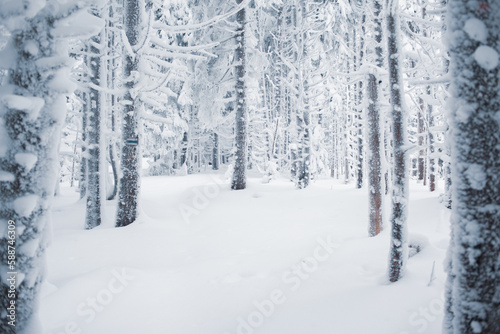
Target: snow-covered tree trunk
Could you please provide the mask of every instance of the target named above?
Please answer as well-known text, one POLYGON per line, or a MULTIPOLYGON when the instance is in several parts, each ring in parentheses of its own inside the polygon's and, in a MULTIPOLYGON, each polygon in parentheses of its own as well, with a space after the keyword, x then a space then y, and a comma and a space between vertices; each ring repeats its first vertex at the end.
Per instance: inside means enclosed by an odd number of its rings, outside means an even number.
MULTIPOLYGON (((358 159, 357 164, 357 175, 356 188, 360 189, 363 185, 364 175, 364 159, 363 126, 363 117, 364 103, 363 86, 363 82, 361 79, 358 83, 359 91, 358 96, 357 125, 358 131, 357 136, 358 159)), ((359 63, 358 68, 361 68, 364 64, 365 59, 364 58, 365 38, 366 30, 365 32, 366 14, 362 12, 361 25, 361 31, 359 53, 359 63)), ((361 3, 362 6, 366 6, 363 0, 361 3)))
POLYGON ((9 33, 7 46, 0 51, 0 58, 5 62, 1 65, 8 70, 8 83, 1 88, 0 100, 0 227, 3 232, 0 238, 0 247, 4 252, 1 260, 0 301, 2 311, 1 333, 37 333, 40 325, 36 323, 36 308, 40 286, 44 276, 44 254, 48 243, 49 213, 59 166, 58 152, 61 128, 65 119, 66 97, 75 87, 68 79, 68 66, 69 60, 64 39, 85 32, 69 28, 68 23, 73 22, 82 30, 91 29, 94 23, 90 14, 80 14, 78 9, 84 2, 77 4, 49 0, 45 2, 34 1, 14 2, 0 1, 0 20, 9 33))
POLYGON ((118 207, 116 222, 116 227, 126 226, 132 223, 137 219, 138 211, 138 200, 140 181, 140 147, 141 143, 139 133, 139 120, 140 102, 137 90, 137 85, 139 78, 139 55, 137 49, 141 40, 141 32, 143 28, 142 14, 144 7, 144 0, 124 0, 124 25, 126 37, 125 43, 129 46, 124 48, 124 80, 126 92, 122 102, 124 105, 124 112, 122 128, 121 176, 119 184, 118 207))
POLYGON ((219 154, 220 156, 219 149, 219 135, 215 132, 213 132, 213 140, 212 159, 212 169, 215 170, 219 170, 220 161, 219 154))
POLYGON ((88 112, 88 93, 83 91, 79 95, 82 101, 82 108, 81 112, 82 120, 82 127, 81 140, 82 142, 80 168, 80 176, 79 185, 80 199, 83 199, 85 197, 87 190, 87 134, 88 112))
POLYGON ((500 70, 499 63, 500 41, 500 1, 450 0, 448 6, 449 49, 451 58, 451 73, 452 77, 451 94, 450 122, 452 138, 451 144, 453 193, 452 230, 449 256, 452 263, 448 266, 447 303, 444 333, 449 334, 488 333, 500 333, 500 139, 500 85, 499 80, 500 70))
POLYGON ((387 27, 388 62, 389 68, 390 93, 391 101, 393 160, 393 181, 392 192, 391 241, 389 275, 389 280, 392 282, 398 281, 404 273, 406 262, 408 256, 407 233, 408 178, 406 164, 405 143, 406 145, 406 114, 403 101, 402 63, 400 60, 400 53, 401 47, 400 43, 399 10, 399 4, 398 0, 387 0, 387 15, 386 19, 387 27))
MULTIPOLYGON (((381 118, 383 114, 380 107, 379 71, 371 71, 368 76, 368 84, 367 91, 368 101, 367 124, 367 133, 368 147, 367 151, 369 194, 369 235, 374 236, 378 234, 382 231, 383 218, 382 214, 383 206, 382 165, 382 161, 381 118)), ((376 0, 373 4, 373 9, 374 41, 374 53, 376 57, 376 65, 378 69, 382 69, 384 65, 382 42, 382 19, 381 15, 382 9, 382 5, 380 1, 376 0)))
MULTIPOLYGON (((435 191, 436 185, 436 174, 435 143, 435 134, 433 133, 434 129, 433 130, 434 124, 434 112, 432 104, 428 104, 427 107, 428 129, 428 139, 429 175, 429 189, 431 192, 435 191)), ((429 98, 435 98, 431 94, 432 90, 431 87, 427 87, 427 94, 429 98)))
POLYGON ((101 218, 104 201, 103 192, 105 185, 103 165, 105 160, 105 151, 103 141, 104 140, 102 128, 105 124, 104 110, 103 106, 105 102, 101 93, 101 82, 106 80, 102 73, 106 64, 103 60, 102 52, 105 48, 104 43, 104 31, 102 31, 99 36, 93 37, 89 43, 88 49, 91 55, 89 59, 90 83, 89 95, 88 136, 87 149, 88 153, 87 170, 87 199, 85 225, 85 229, 91 229, 101 224, 101 218))
MULTIPOLYGON (((236 122, 235 120, 236 147, 233 177, 231 187, 234 190, 246 189, 246 175, 247 153, 247 121, 245 75, 246 73, 245 40, 245 26, 246 22, 245 13, 245 8, 243 8, 236 14, 236 22, 238 26, 236 34, 236 42, 237 46, 235 54, 235 59, 236 65, 235 69, 236 77, 236 122)), ((244 0, 236 0, 238 5, 244 0)))
POLYGON ((417 174, 418 180, 423 182, 425 186, 425 160, 424 137, 424 133, 425 129, 424 124, 424 118, 423 116, 425 111, 425 107, 423 99, 419 96, 418 102, 419 108, 417 112, 417 132, 418 140, 417 138, 418 145, 421 149, 419 150, 419 154, 417 160, 417 174))

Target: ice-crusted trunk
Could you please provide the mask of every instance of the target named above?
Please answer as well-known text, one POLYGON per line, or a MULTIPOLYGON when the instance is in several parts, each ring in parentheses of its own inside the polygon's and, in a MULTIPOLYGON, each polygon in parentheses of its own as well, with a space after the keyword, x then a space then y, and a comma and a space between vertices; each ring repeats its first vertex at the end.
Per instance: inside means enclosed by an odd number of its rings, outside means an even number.
MULTIPOLYGON (((234 167, 234 171, 232 180, 231 189, 236 190, 246 189, 246 175, 247 153, 247 121, 246 98, 245 76, 246 72, 245 41, 245 27, 246 21, 245 8, 242 8, 236 15, 236 22, 238 26, 236 33, 236 44, 237 46, 235 54, 236 68, 235 66, 236 80, 236 113, 235 131, 236 137, 236 149, 234 167)), ((236 0, 236 4, 240 4, 243 0, 236 0)))
POLYGON ((212 170, 219 170, 220 159, 219 158, 220 153, 219 152, 219 135, 215 132, 213 132, 213 140, 212 159, 212 170))
MULTIPOLYGON (((111 127, 111 138, 108 144, 109 160, 112 169, 113 177, 113 188, 112 193, 107 196, 107 200, 114 200, 118 193, 119 178, 118 171, 118 163, 116 153, 116 145, 114 135, 116 132, 116 105, 117 99, 115 94, 111 94, 110 99, 111 127)), ((117 37, 115 36, 116 32, 114 31, 116 21, 114 4, 109 5, 109 13, 107 29, 106 33, 108 49, 113 50, 116 46, 117 37)), ((117 68, 118 62, 113 53, 110 56, 111 59, 106 63, 109 67, 108 76, 108 87, 112 89, 116 89, 116 76, 118 72, 117 68)))
POLYGON ((424 119, 423 115, 425 111, 425 107, 423 99, 420 96, 418 99, 419 110, 417 112, 417 121, 418 145, 420 148, 417 160, 417 174, 418 180, 423 182, 425 186, 425 159, 424 138, 424 134, 425 128, 424 123, 424 119))
POLYGON ((92 38, 88 48, 90 55, 88 67, 90 74, 89 103, 87 153, 88 151, 87 172, 87 195, 86 206, 85 229, 91 229, 101 224, 103 206, 105 197, 103 196, 105 187, 104 172, 103 166, 105 159, 103 128, 105 117, 103 105, 105 102, 102 95, 100 87, 102 82, 106 80, 102 73, 106 64, 103 60, 102 54, 102 50, 105 49, 103 42, 104 36, 104 31, 101 31, 100 35, 92 38))
POLYGON ((82 108, 81 112, 82 120, 82 124, 81 143, 82 141, 80 168, 80 176, 79 185, 80 199, 83 199, 85 197, 87 190, 87 134, 88 112, 88 92, 80 91, 79 95, 82 101, 82 108))
POLYGON ((403 276, 408 255, 407 234, 408 177, 407 173, 405 148, 406 140, 406 113, 404 107, 403 98, 402 65, 401 58, 399 53, 401 49, 400 38, 399 4, 398 0, 387 0, 387 14, 386 18, 387 30, 388 59, 391 103, 393 159, 392 213, 391 220, 391 240, 389 274, 389 280, 393 282, 397 281, 403 276))
POLYGON ((306 1, 301 1, 296 5, 296 9, 295 27, 297 32, 298 60, 298 97, 297 123, 298 139, 298 168, 296 178, 296 188, 303 189, 309 185, 311 177, 310 165, 311 161, 311 143, 309 90, 308 73, 306 73, 308 56, 307 43, 307 32, 304 27, 307 23, 307 12, 306 1))
MULTIPOLYGON (((382 231, 383 217, 382 213, 383 207, 382 167, 382 161, 381 118, 383 114, 380 107, 379 71, 372 70, 368 76, 367 94, 368 98, 367 125, 367 134, 368 146, 367 151, 369 194, 369 235, 374 236, 378 234, 382 231)), ((375 34, 373 43, 374 45, 376 60, 376 65, 378 69, 382 69, 384 65, 382 42, 382 16, 381 18, 382 4, 377 0, 373 2, 373 22, 375 34)))
POLYGON ((0 302, 2 309, 0 333, 37 333, 40 328, 36 320, 36 308, 40 286, 44 276, 44 254, 49 240, 47 231, 50 224, 49 213, 59 166, 58 151, 61 128, 65 119, 66 97, 75 87, 68 79, 69 60, 64 39, 77 36, 80 31, 68 28, 69 22, 75 22, 83 30, 91 30, 93 23, 89 13, 80 15, 77 10, 84 2, 77 4, 50 1, 44 2, 33 1, 0 3, 0 22, 9 33, 7 46, 0 52, 0 58, 5 62, 1 65, 8 70, 8 83, 1 88, 0 97, 0 227, 3 232, 0 237, 0 246, 3 255, 1 259, 0 302), (86 26, 81 24, 89 19, 86 26))
MULTIPOLYGON (((434 129, 433 130, 434 124, 434 112, 432 104, 429 103, 427 106, 428 128, 428 153, 429 161, 428 159, 429 167, 429 189, 431 192, 435 191, 436 185, 436 172, 435 149, 435 134, 433 133, 434 129)), ((430 93, 433 91, 430 86, 426 88, 427 96, 431 98, 436 98, 430 93)))
POLYGON ((143 0, 124 0, 124 24, 126 39, 125 43, 128 44, 124 49, 124 57, 123 61, 124 67, 124 81, 126 92, 123 98, 124 112, 122 123, 122 130, 121 175, 119 183, 118 206, 116 221, 116 227, 126 226, 136 221, 138 214, 138 200, 140 181, 140 148, 141 142, 139 134, 139 121, 140 101, 138 96, 137 87, 139 79, 139 57, 138 50, 141 35, 142 13, 145 7, 143 0))
POLYGON ((449 334, 483 333, 487 334, 500 333, 500 158, 500 78, 499 56, 500 50, 500 1, 450 0, 448 6, 449 49, 451 58, 450 70, 452 78, 450 111, 452 172, 453 192, 453 202, 451 223, 452 229, 449 253, 448 280, 446 288, 446 308, 444 333, 449 334))
MULTIPOLYGON (((363 185, 364 175, 364 146, 363 139, 364 135, 363 131, 364 111, 365 106, 364 101, 364 94, 363 79, 358 82, 359 91, 358 94, 357 126, 358 130, 357 136, 358 159, 357 164, 357 173, 356 188, 360 189, 363 185)), ((366 32, 365 28, 366 18, 366 13, 362 12, 361 25, 360 47, 359 52, 359 63, 358 68, 360 68, 364 65, 365 39, 366 32)), ((366 6, 365 2, 361 0, 361 6, 366 6)))

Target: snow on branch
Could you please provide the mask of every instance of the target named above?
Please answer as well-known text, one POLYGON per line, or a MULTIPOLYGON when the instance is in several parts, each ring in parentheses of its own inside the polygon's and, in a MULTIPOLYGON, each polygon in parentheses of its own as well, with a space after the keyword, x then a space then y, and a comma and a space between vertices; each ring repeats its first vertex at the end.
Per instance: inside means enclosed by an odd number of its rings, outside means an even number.
POLYGON ((161 23, 157 23, 153 25, 153 28, 161 30, 172 33, 186 33, 196 31, 208 27, 212 26, 234 15, 247 6, 252 0, 244 0, 237 6, 228 12, 227 13, 216 16, 213 18, 201 23, 184 25, 175 26, 171 26, 161 23))
MULTIPOLYGON (((152 38, 151 41, 152 42, 158 46, 159 46, 166 50, 171 51, 179 51, 183 52, 194 51, 200 51, 206 49, 212 48, 219 45, 219 43, 218 42, 210 43, 205 45, 187 46, 180 46, 170 45, 158 38, 152 38)), ((214 55, 214 57, 218 57, 216 56, 214 55)))

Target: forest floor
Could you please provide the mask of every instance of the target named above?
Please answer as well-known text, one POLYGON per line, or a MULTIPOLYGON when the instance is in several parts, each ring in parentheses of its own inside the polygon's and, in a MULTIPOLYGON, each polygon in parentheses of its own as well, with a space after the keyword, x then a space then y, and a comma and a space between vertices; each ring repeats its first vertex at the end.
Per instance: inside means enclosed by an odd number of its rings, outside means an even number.
POLYGON ((421 245, 422 251, 409 259, 406 276, 399 282, 388 285, 386 277, 388 263, 390 226, 386 222, 384 231, 378 237, 368 238, 367 189, 356 190, 352 184, 344 185, 333 179, 318 180, 305 190, 295 190, 292 183, 284 179, 262 184, 258 178, 249 178, 248 190, 231 191, 223 175, 191 175, 176 177, 146 177, 142 179, 140 221, 125 228, 113 228, 116 202, 108 202, 103 225, 90 231, 83 230, 85 205, 73 188, 63 187, 53 206, 53 237, 47 255, 47 282, 43 285, 40 312, 43 333, 129 334, 389 334, 440 333, 443 311, 443 293, 446 277, 443 264, 449 239, 449 211, 438 202, 439 192, 431 193, 421 184, 411 182, 409 224, 410 240, 421 245))

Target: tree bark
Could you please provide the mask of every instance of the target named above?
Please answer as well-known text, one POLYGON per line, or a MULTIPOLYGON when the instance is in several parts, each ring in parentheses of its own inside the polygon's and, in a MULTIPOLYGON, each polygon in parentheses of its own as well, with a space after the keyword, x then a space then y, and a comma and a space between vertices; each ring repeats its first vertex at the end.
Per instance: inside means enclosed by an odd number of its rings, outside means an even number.
MULTIPOLYGON (((125 53, 124 66, 124 73, 126 92, 124 98, 125 103, 122 132, 121 175, 122 175, 119 183, 118 206, 116 225, 118 227, 126 226, 136 221, 138 213, 138 199, 140 183, 140 152, 139 117, 138 115, 140 102, 134 89, 137 83, 139 74, 138 70, 139 56, 135 50, 133 55, 125 53)), ((144 5, 143 0, 125 0, 124 7, 126 37, 132 49, 138 45, 141 26, 141 15, 144 5)))
POLYGON ((101 87, 101 81, 107 80, 100 74, 106 64, 101 62, 102 56, 101 52, 95 45, 102 45, 104 33, 101 32, 100 36, 93 37, 89 45, 89 51, 92 56, 89 59, 89 70, 91 74, 90 80, 91 86, 89 90, 88 145, 87 198, 85 225, 85 229, 91 229, 101 224, 102 205, 104 200, 103 193, 103 187, 105 187, 104 178, 104 172, 102 168, 104 158, 101 150, 103 147, 103 136, 101 128, 104 120, 102 104, 104 103, 100 92, 96 87, 101 87))
POLYGON ((404 147, 406 143, 406 115, 402 101, 403 93, 403 85, 401 71, 402 62, 400 60, 400 44, 399 40, 400 36, 399 26, 398 1, 387 0, 387 32, 389 75, 390 85, 391 107, 393 142, 393 164, 394 174, 392 194, 392 211, 391 222, 392 226, 391 235, 391 243, 389 273, 389 281, 396 282, 403 276, 408 255, 407 234, 407 227, 408 179, 406 165, 406 156, 404 147))
POLYGON ((500 51, 500 1, 450 0, 448 6, 449 49, 451 58, 451 104, 450 111, 453 202, 451 224, 452 231, 449 251, 448 280, 446 288, 446 308, 444 332, 447 334, 500 333, 500 199, 500 125, 498 121, 500 110, 500 91, 498 55, 500 51), (485 38, 474 35, 475 31, 487 32, 485 38))
MULTIPOLYGON (((246 98, 245 76, 246 72, 245 41, 245 26, 246 22, 245 13, 245 8, 243 8, 236 14, 236 20, 238 27, 236 34, 236 41, 237 45, 235 59, 237 65, 235 66, 236 76, 236 126, 235 130, 236 134, 236 153, 234 166, 234 170, 231 187, 232 190, 240 190, 246 188, 246 175, 247 153, 247 121, 246 98)), ((236 0, 238 5, 244 0, 236 0)))

